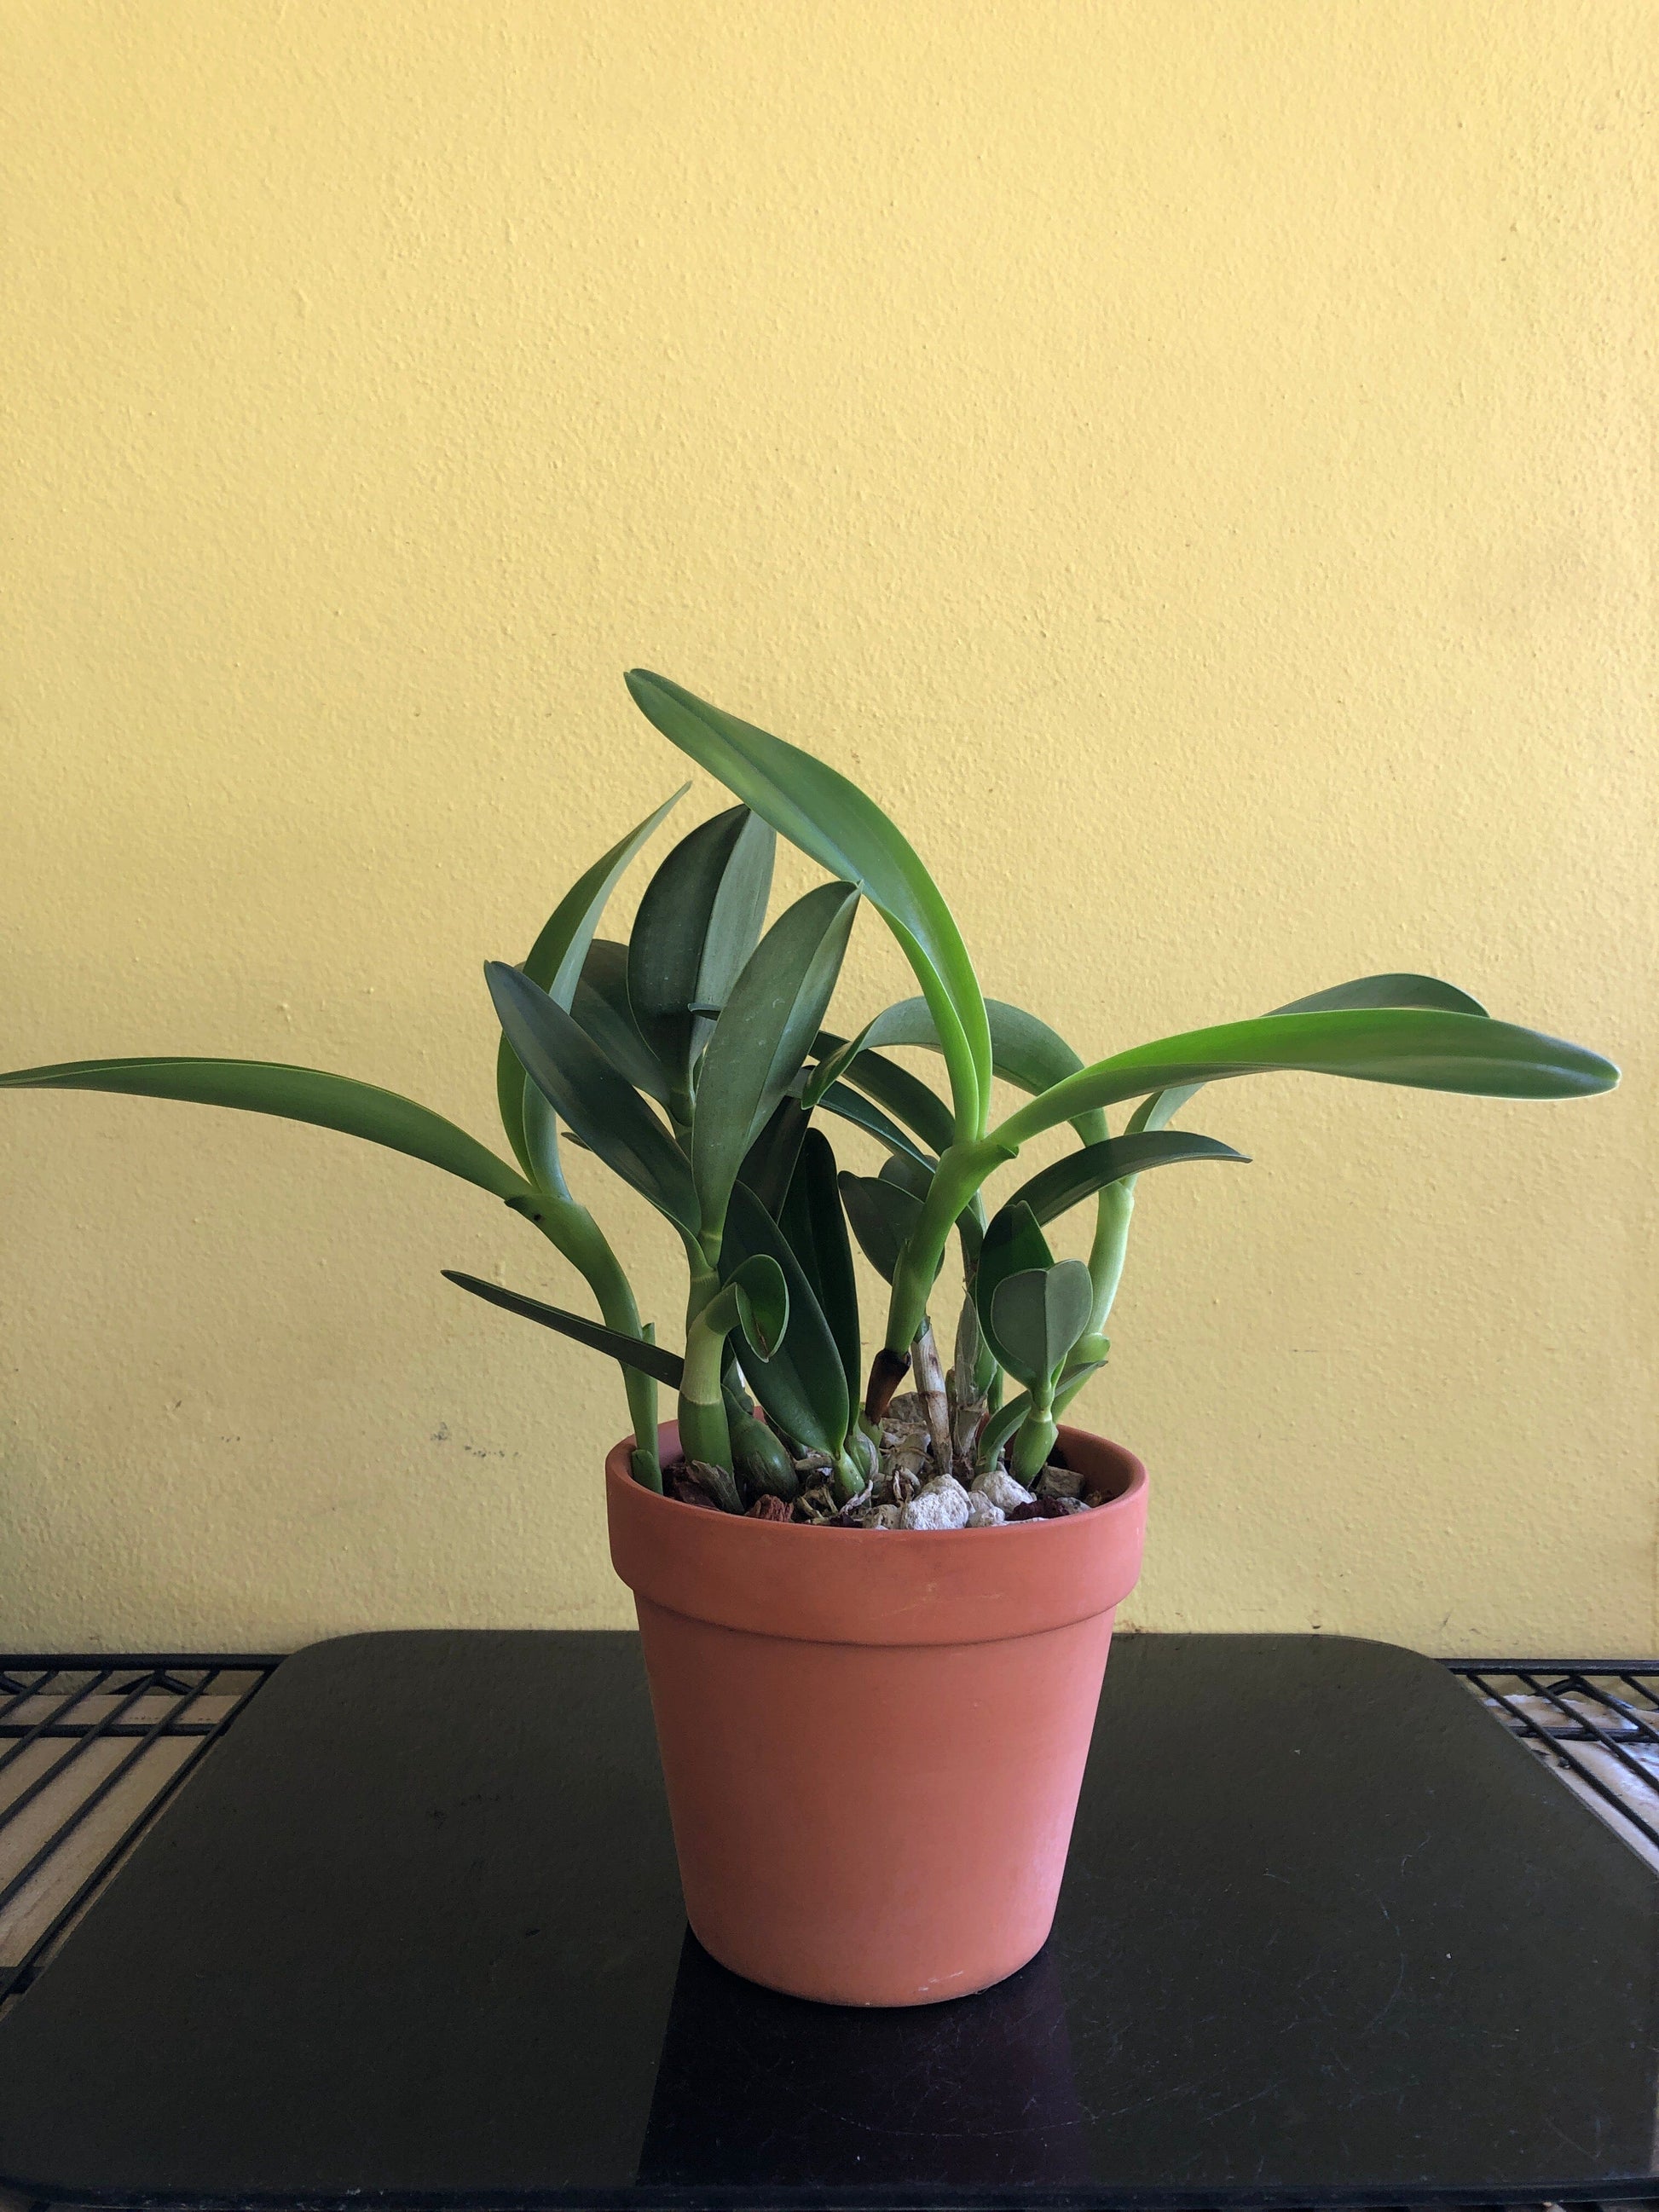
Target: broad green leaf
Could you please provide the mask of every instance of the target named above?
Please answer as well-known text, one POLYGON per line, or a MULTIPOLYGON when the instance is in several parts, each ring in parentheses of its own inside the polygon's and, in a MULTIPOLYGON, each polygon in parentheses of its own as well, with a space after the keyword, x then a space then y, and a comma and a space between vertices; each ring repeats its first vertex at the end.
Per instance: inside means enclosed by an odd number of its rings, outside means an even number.
POLYGON ((855 1237, 872 1267, 890 1284, 902 1249, 921 1214, 921 1200, 896 1182, 878 1177, 860 1176, 843 1170, 838 1179, 841 1197, 855 1237))
POLYGON ((780 1218, 811 1119, 795 1098, 789 1097, 781 1100, 745 1154, 738 1180, 750 1188, 775 1220, 780 1218))
POLYGON ((1162 1165, 1200 1159, 1245 1162, 1248 1157, 1216 1139, 1182 1131, 1104 1139, 1067 1154, 1020 1187, 1008 1202, 1027 1206, 1038 1224, 1046 1224, 1108 1184, 1162 1165))
POLYGON ((671 1098, 689 1102, 694 1063, 713 1024, 693 1008, 702 1004, 720 1006, 758 939, 770 885, 775 837, 769 828, 740 805, 698 825, 668 854, 642 895, 629 944, 627 983, 634 1018, 667 1077, 671 1098))
MULTIPOLYGON (((1408 973, 1389 973, 1358 979, 1317 992, 1269 1011, 1277 1014, 1375 1007, 1433 1008, 1486 1018, 1486 1010, 1468 994, 1439 979, 1408 973)), ((1194 1083, 1155 1093, 1142 1101, 1127 1122, 1126 1134, 1163 1130, 1203 1085, 1194 1083)))
POLYGON ((993 1304, 996 1291, 1005 1280, 1019 1273, 1047 1269, 1054 1264, 1052 1252, 1029 1206, 1015 1201, 1000 1208, 988 1227, 971 1286, 982 1331, 1000 1364, 1007 1367, 1010 1363, 996 1335, 993 1320, 993 1304))
POLYGON ((644 1339, 631 1338, 580 1316, 459 1271, 443 1270, 444 1278, 476 1296, 509 1312, 537 1322, 677 1389, 680 1385, 684 1366, 679 1356, 644 1339))
POLYGON ((877 1139, 892 1152, 907 1154, 931 1167, 933 1162, 909 1135, 877 1106, 843 1083, 832 1083, 819 1102, 823 1109, 847 1121, 877 1139))
POLYGON ((1268 1072, 1318 1073, 1413 1087, 1486 1096, 1545 1098, 1590 1095, 1610 1089, 1620 1079, 1614 1065, 1586 1048, 1491 1019, 1436 1009, 1341 1009, 1273 1015, 1176 1036, 1133 1049, 1083 1069, 1018 1109, 993 1133, 1000 1143, 1017 1145, 1081 1112, 1153 1091, 1268 1072))
MULTIPOLYGON (((523 973, 568 1010, 599 919, 619 878, 647 839, 690 788, 688 783, 591 866, 567 892, 544 925, 523 966, 523 973)), ((525 1119, 525 1078, 503 1037, 497 1048, 497 1096, 503 1126, 514 1151, 528 1174, 556 1190, 563 1187, 557 1164, 556 1139, 550 1124, 540 1131, 539 1158, 529 1144, 525 1119)))
POLYGON ((667 1084, 659 1066, 634 1019, 627 987, 627 945, 596 938, 591 946, 570 1005, 570 1012, 617 1070, 638 1089, 665 1106, 668 1099, 667 1084))
POLYGON ((778 1225, 801 1266, 834 1337, 847 1379, 849 1398, 856 1401, 863 1385, 861 1341, 855 1277, 845 1218, 838 1193, 835 1153, 827 1139, 817 1129, 807 1132, 780 1217, 778 1225))
POLYGON ((1087 1267, 1080 1261, 1068 1260, 1048 1267, 1016 1273, 1000 1281, 992 1299, 993 1334, 1003 1364, 1047 1402, 1048 1385, 1086 1326, 1092 1300, 1092 1285, 1087 1267))
POLYGON ((958 1115, 967 1130, 980 1127, 990 1094, 991 1049, 983 1001, 970 961, 949 908, 914 850, 886 814, 844 776, 811 756, 715 708, 663 678, 636 669, 626 678, 632 697, 659 731, 828 871, 857 887, 884 915, 912 963, 945 1042, 958 1115))
POLYGON ((721 878, 706 933, 694 998, 693 1060, 701 1053, 737 979, 758 944, 763 930, 773 878, 776 842, 775 832, 751 811, 746 811, 732 854, 721 878))
POLYGON ((697 1085, 690 1158, 705 1231, 717 1231, 746 1152, 799 1072, 836 982, 857 904, 857 894, 838 883, 821 885, 790 907, 769 930, 735 981, 705 1049, 697 1085))
POLYGON ((650 1107, 614 1067, 574 1018, 519 971, 500 963, 489 963, 485 973, 503 1031, 526 1072, 562 1117, 595 1154, 691 1237, 697 1236, 700 1220, 690 1163, 650 1107))
POLYGON ((787 1335, 769 1359, 751 1346, 741 1359, 744 1376, 772 1423, 799 1446, 836 1456, 844 1448, 853 1403, 836 1339, 801 1266, 779 1226, 752 1193, 740 1183, 732 1193, 721 1250, 721 1273, 727 1279, 749 1258, 761 1254, 775 1261, 783 1272, 790 1303, 787 1335))
POLYGON ((447 1119, 397 1094, 336 1074, 278 1063, 204 1058, 134 1057, 53 1064, 0 1074, 0 1088, 81 1090, 174 1100, 248 1110, 337 1130, 427 1162, 507 1200, 531 1188, 517 1171, 447 1119))

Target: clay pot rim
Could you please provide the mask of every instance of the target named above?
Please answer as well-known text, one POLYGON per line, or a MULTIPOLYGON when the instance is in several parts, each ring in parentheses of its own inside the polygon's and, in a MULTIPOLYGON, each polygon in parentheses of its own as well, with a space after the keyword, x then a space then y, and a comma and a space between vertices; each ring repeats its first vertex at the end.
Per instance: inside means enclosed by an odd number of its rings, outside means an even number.
MULTIPOLYGON (((649 1510, 662 1506, 678 1515, 695 1516, 701 1521, 711 1516, 720 1524, 821 1538, 835 1537, 842 1545, 848 1537, 889 1540, 894 1537, 926 1538, 939 1542, 981 1538, 997 1531, 967 1528, 945 1530, 860 1528, 853 1526, 759 1520, 702 1506, 694 1506, 636 1482, 628 1469, 627 1458, 635 1442, 632 1434, 619 1441, 606 1455, 606 1474, 642 1493, 649 1510)), ((1102 1514, 1114 1515, 1132 1509, 1148 1483, 1146 1466, 1125 1447, 1114 1447, 1133 1463, 1121 1489, 1082 1515, 1066 1515, 999 1524, 1004 1531, 1060 1530, 1102 1514)), ((1112 1440, 1061 1425, 1060 1437, 1078 1436, 1108 1443, 1112 1440)))
MULTIPOLYGON (((635 1483, 629 1467, 629 1443, 614 1447, 606 1462, 607 1514, 613 1565, 640 1601, 727 1627, 801 1642, 902 1644, 988 1642, 1030 1634, 1100 1613, 1121 1601, 1137 1579, 1148 1496, 1145 1468, 1127 1448, 1082 1430, 1060 1431, 1071 1464, 1124 1485, 1107 1504, 1085 1512, 1012 1527, 1033 1532, 1023 1543, 1004 1530, 860 1531, 753 1519, 683 1504, 635 1483), (801 1540, 805 1534, 826 1539, 815 1548, 801 1540)), ((668 1464, 679 1451, 677 1427, 664 1424, 659 1448, 668 1464)))

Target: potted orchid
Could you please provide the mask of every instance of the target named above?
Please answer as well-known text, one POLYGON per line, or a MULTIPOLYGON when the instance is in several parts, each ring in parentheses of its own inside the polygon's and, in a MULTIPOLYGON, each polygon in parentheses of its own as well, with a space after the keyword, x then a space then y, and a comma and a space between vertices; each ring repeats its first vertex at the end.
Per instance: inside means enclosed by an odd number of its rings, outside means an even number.
POLYGON ((641 671, 628 687, 657 730, 726 787, 736 803, 683 836, 649 880, 626 942, 599 933, 612 890, 683 792, 631 830, 570 886, 521 963, 486 969, 498 1023, 497 1091, 509 1159, 417 1103, 340 1076, 271 1063, 204 1059, 94 1060, 18 1071, 0 1085, 107 1090, 243 1108, 329 1126, 413 1155, 479 1186, 538 1229, 587 1283, 596 1317, 457 1273, 465 1290, 610 1356, 623 1370, 631 1424, 605 1470, 613 1559, 635 1595, 690 1917, 707 1948, 736 1970, 795 1994, 849 2003, 920 2003, 987 1986, 1032 1957, 1050 1925, 1115 1610, 1139 1573, 1147 1478, 1130 1451, 1064 1424, 1079 1388, 1103 1366, 1139 1176, 1161 1167, 1241 1160, 1232 1147, 1172 1123, 1206 1084, 1283 1069, 1528 1100, 1606 1091, 1618 1071, 1594 1052, 1493 1018, 1466 992, 1423 975, 1382 974, 1089 1062, 1036 1015, 983 994, 956 922, 915 852, 877 804, 824 763, 641 671), (567 1180, 574 1145, 647 1198, 685 1255, 681 1349, 659 1340, 600 1226, 567 1180), (915 974, 918 994, 860 1022, 830 1025, 844 952, 861 906, 890 927, 915 974), (776 836, 816 860, 828 878, 768 921, 776 836), (886 1285, 885 1315, 867 1346, 852 1253, 856 1243, 886 1285), (1078 1206, 1092 1211, 1087 1261, 1054 1257, 1049 1225, 1078 1206), (1077 1139, 1054 1165, 1022 1176, 1021 1149, 1060 1127, 1077 1139), (835 1145, 845 1135, 876 1150, 875 1173, 842 1164, 835 1145), (943 1065, 944 1090, 891 1054, 914 1048, 943 1065), (994 1079, 1024 1100, 994 1120, 994 1079))

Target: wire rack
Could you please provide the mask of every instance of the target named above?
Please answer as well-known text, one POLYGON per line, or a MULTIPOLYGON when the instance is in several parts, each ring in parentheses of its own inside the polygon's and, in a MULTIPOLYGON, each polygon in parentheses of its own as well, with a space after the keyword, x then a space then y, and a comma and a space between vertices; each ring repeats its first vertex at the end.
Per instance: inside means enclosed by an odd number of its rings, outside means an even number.
POLYGON ((276 1658, 196 1655, 119 1657, 75 1656, 0 1657, 0 2007, 27 1989, 69 1929, 163 1806, 274 1672, 276 1658))
POLYGON ((1659 1872, 1659 1662, 1534 1660, 1506 1659, 1447 1662, 1474 1692, 1659 1872))
MULTIPOLYGON (((167 1802, 249 1705, 281 1662, 276 1656, 191 1655, 0 1656, 0 2010, 10 2005, 47 1965, 53 1950, 167 1802)), ((1659 1872, 1659 1662, 1500 1659, 1447 1662, 1470 1690, 1659 1872)), ((1592 2205, 1509 2207, 1505 2212, 1592 2212, 1592 2205)), ((1659 2212, 1654 2198, 1618 2212, 1659 2212)))

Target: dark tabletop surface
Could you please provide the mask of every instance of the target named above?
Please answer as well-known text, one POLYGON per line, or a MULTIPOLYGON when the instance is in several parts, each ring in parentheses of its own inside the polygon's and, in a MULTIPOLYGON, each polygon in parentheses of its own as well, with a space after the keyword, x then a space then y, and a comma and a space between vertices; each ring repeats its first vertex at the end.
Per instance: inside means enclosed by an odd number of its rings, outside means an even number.
POLYGON ((1654 2193, 1659 1881, 1441 1668, 1379 1644, 1298 1637, 1122 1637, 1114 1650, 1054 1936, 1029 1968, 995 1990, 935 2008, 884 2014, 817 2007, 752 1988, 711 1962, 685 1932, 636 1641, 622 1634, 437 1632, 359 1637, 314 1647, 285 1664, 0 2028, 0 2181, 33 2199, 173 2207, 256 2203, 1108 2206, 1589 2197, 1654 2193))

